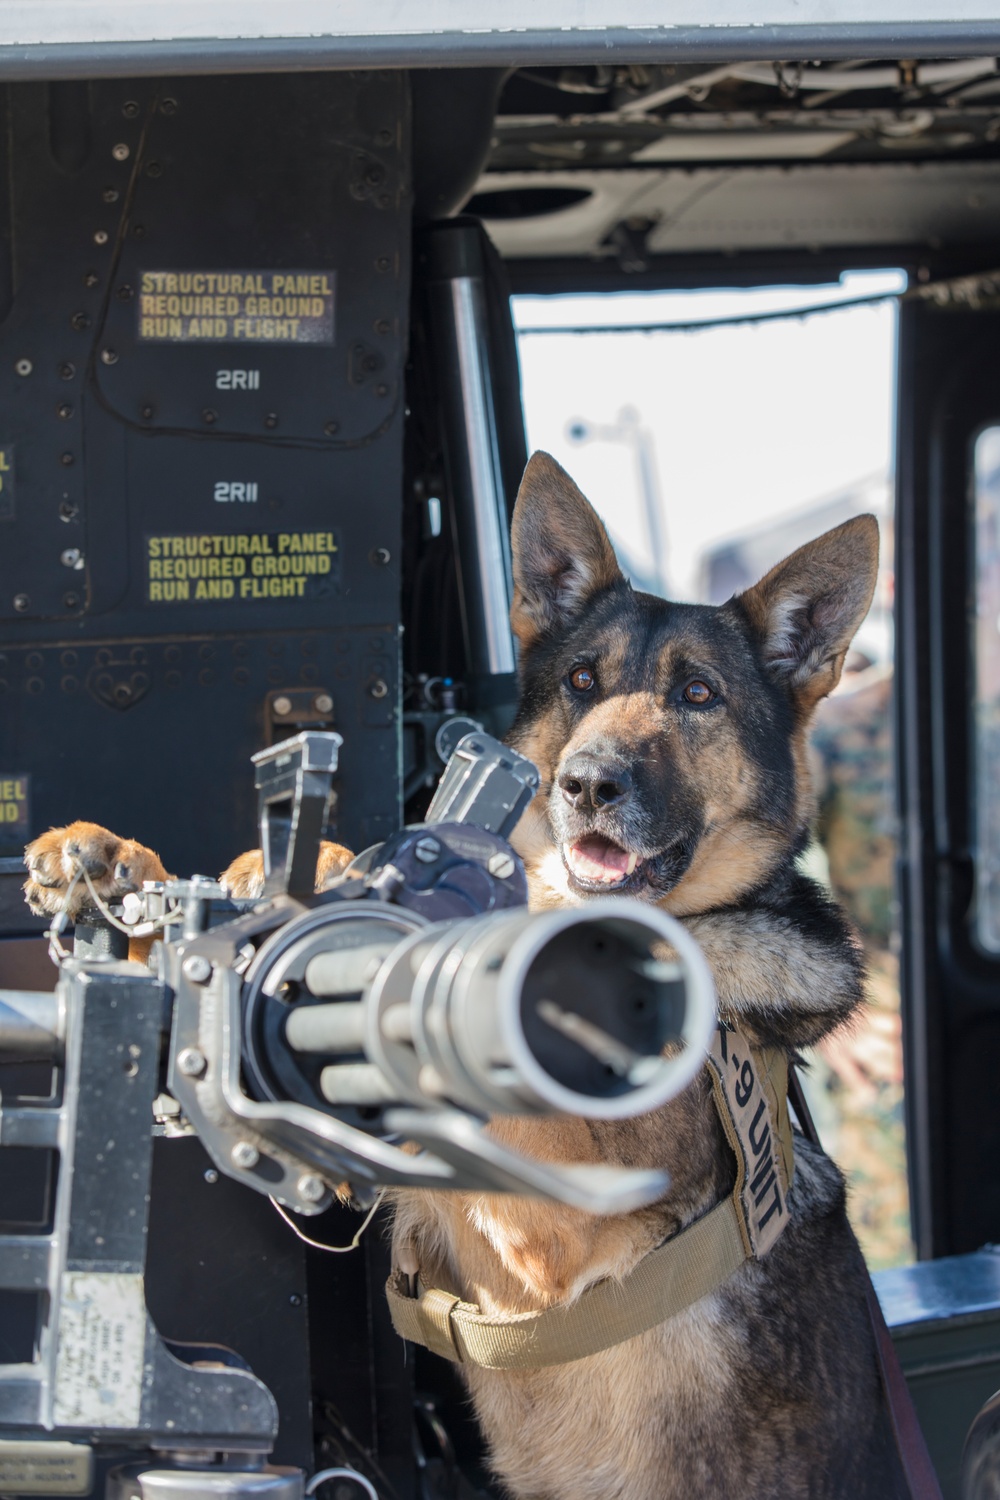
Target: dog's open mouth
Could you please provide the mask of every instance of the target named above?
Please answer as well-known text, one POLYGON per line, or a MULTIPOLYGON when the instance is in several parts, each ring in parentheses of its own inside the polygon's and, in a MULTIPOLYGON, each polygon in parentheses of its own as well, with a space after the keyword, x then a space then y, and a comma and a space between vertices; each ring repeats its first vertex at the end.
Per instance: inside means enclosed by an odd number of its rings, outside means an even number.
POLYGON ((564 858, 571 877, 578 884, 589 889, 620 889, 628 883, 636 872, 639 862, 638 856, 599 834, 591 834, 563 847, 564 858))
POLYGON ((589 833, 562 844, 561 851, 571 887, 581 893, 589 894, 623 892, 642 897, 657 897, 672 889, 683 876, 692 861, 695 840, 679 838, 657 853, 641 856, 599 833, 589 833))

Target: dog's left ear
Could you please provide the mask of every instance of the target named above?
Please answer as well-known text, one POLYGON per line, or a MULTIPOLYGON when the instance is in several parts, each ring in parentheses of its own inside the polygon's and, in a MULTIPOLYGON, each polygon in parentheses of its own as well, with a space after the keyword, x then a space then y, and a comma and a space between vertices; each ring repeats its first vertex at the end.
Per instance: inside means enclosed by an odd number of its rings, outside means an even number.
POLYGON ((788 689, 805 712, 837 685, 848 646, 870 607, 877 575, 879 539, 878 526, 874 516, 862 514, 798 549, 734 602, 741 607, 761 645, 767 670, 788 689))
POLYGON ((511 625, 523 648, 528 649, 536 640, 580 613, 595 593, 625 582, 603 523, 571 478, 549 454, 539 451, 530 457, 520 485, 512 523, 514 598, 511 610, 511 625))

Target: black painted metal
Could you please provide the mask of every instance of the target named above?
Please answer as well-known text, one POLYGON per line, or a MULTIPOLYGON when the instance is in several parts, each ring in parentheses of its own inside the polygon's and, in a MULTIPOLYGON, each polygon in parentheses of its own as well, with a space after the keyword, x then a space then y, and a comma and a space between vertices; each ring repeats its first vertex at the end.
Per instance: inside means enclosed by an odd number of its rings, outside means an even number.
POLYGON ((0 333, 0 443, 14 448, 14 511, 0 521, 0 674, 8 693, 0 733, 0 772, 32 771, 32 832, 84 815, 158 847, 170 868, 218 870, 254 839, 253 787, 237 769, 269 739, 284 695, 334 701, 322 717, 346 734, 341 776, 352 789, 337 818, 340 838, 361 848, 397 827, 398 651, 403 356, 408 312, 408 101, 405 75, 341 74, 17 85, 1 92, 7 145, 0 167, 12 207, 11 265, 0 298, 11 292, 12 309, 0 333), (174 334, 169 289, 157 273, 304 273, 318 279, 320 316, 302 321, 303 330, 327 338, 332 290, 333 342, 216 342, 206 334, 194 341, 143 338, 142 331, 174 334), (222 576, 180 579, 164 538, 210 538, 196 546, 258 547, 264 555, 214 556, 222 576))
POLYGON ((98 912, 81 913, 73 928, 73 956, 82 960, 98 959, 123 959, 128 958, 129 938, 127 933, 111 926, 98 912))
MULTIPOLYGON (((517 699, 513 672, 490 670, 485 611, 477 577, 476 494, 481 498, 485 487, 475 482, 477 465, 490 469, 499 528, 497 570, 509 573, 507 529, 527 455, 518 361, 505 268, 478 220, 461 217, 422 230, 415 243, 413 348, 407 390, 411 416, 407 439, 407 488, 417 502, 433 495, 443 501, 443 529, 439 536, 428 536, 419 505, 411 505, 406 521, 407 564, 404 597, 406 668, 412 680, 419 673, 457 682, 463 695, 449 707, 468 710, 497 734, 508 728, 517 699), (459 365, 455 287, 464 284, 476 308, 475 332, 481 344, 485 420, 478 424, 459 365), (469 444, 476 427, 489 433, 489 454, 469 444)), ((436 761, 437 775, 444 766, 429 749, 425 756, 407 740, 404 751, 405 771, 436 761)), ((410 721, 414 740, 421 739, 420 726, 410 721)), ((410 820, 422 816, 422 809, 409 809, 410 820)))
POLYGON ((897 526, 897 739, 902 823, 900 843, 907 1118, 914 1227, 921 1258, 971 1251, 1000 1237, 1000 1185, 995 1168, 1000 1142, 1000 961, 977 947, 971 929, 974 872, 971 824, 972 705, 974 696, 969 609, 974 609, 971 542, 972 452, 975 436, 984 425, 1000 421, 1000 387, 995 354, 1000 323, 997 311, 948 311, 907 303, 901 314, 897 526))
MULTIPOLYGON (((396 830, 399 819, 399 649, 402 482, 402 369, 409 319, 409 100, 405 74, 15 84, 0 90, 0 317, 0 449, 13 445, 13 504, 0 509, 0 778, 30 774, 30 820, 4 843, 0 936, 39 930, 22 901, 19 847, 46 828, 84 816, 157 847, 171 870, 214 872, 258 839, 249 755, 300 728, 336 728, 344 737, 336 809, 325 830, 360 849, 396 830), (143 273, 306 273, 331 279, 333 343, 143 340, 143 273), (270 550, 245 554, 244 577, 302 580, 301 594, 239 598, 239 577, 219 575, 214 598, 151 599, 150 536, 268 537, 270 550), (327 558, 327 572, 280 572, 284 554, 327 558), (311 555, 281 548, 281 536, 327 538, 311 555), (276 559, 274 574, 252 572, 253 556, 276 559)), ((266 1381, 282 1412, 276 1459, 312 1466, 311 1381, 304 1248, 268 1203, 215 1176, 196 1141, 157 1140, 152 1185, 147 1303, 167 1339, 228 1344, 266 1381)), ((360 1329, 361 1403, 384 1413, 367 1440, 398 1455, 400 1497, 411 1468, 410 1381, 391 1328, 375 1354, 360 1329)), ((176 1364, 163 1353, 146 1426, 187 1411, 176 1364)), ((331 1362, 316 1371, 318 1400, 340 1402, 357 1372, 339 1339, 331 1362)), ((141 1122, 115 1119, 121 1150, 149 1153, 149 1103, 141 1122)), ((100 1214, 120 1234, 114 1203, 96 1180, 77 1234, 100 1214)), ((3 981, 20 983, 23 945, 0 944, 3 981)), ((4 1069, 5 1093, 49 1087, 23 1067, 4 1069)), ((313 332, 328 335, 329 297, 321 283, 313 332)), ((382 1283, 354 1287, 366 1323, 382 1283)))
POLYGON ((268 1202, 215 1171, 200 1142, 190 1138, 154 1140, 146 1284, 147 1306, 163 1338, 184 1344, 205 1343, 234 1349, 276 1398, 280 1420, 272 1461, 309 1468, 312 1460, 309 1310, 304 1247, 268 1202))

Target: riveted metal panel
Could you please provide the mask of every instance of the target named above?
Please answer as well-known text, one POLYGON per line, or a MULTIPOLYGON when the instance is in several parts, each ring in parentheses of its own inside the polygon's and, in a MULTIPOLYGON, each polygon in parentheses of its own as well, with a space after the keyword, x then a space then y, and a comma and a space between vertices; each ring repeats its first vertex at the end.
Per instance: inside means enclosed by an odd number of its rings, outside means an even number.
POLYGON ((402 379, 409 297, 409 101, 403 74, 349 74, 14 85, 0 95, 6 121, 9 253, 0 250, 0 436, 9 506, 0 506, 0 766, 31 777, 30 835, 82 815, 158 847, 171 869, 216 871, 256 839, 249 754, 300 723, 335 727, 345 736, 340 805, 331 832, 360 848, 398 823, 399 566, 402 475, 402 379))

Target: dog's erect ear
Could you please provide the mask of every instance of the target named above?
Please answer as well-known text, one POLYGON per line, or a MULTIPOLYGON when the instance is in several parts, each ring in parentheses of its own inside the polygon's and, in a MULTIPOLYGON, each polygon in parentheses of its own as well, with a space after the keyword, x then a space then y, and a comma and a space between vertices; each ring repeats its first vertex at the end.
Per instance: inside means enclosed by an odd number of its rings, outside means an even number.
POLYGON ((875 517, 862 514, 798 549, 737 599, 762 645, 765 664, 776 679, 785 683, 803 709, 808 710, 837 685, 848 646, 870 607, 877 574, 879 537, 875 517))
POLYGON ((545 452, 536 452, 529 460, 521 482, 512 524, 514 595, 510 623, 523 648, 580 612, 594 593, 624 581, 604 525, 588 501, 560 465, 545 452))

